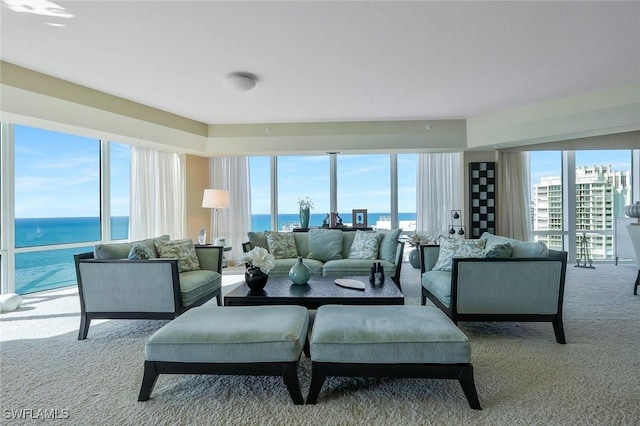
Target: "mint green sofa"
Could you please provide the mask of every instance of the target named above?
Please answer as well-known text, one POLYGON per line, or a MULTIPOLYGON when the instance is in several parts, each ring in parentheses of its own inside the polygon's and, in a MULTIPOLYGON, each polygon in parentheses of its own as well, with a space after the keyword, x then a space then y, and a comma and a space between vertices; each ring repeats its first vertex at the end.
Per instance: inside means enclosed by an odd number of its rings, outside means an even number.
MULTIPOLYGON (((401 229, 381 230, 374 231, 383 235, 379 248, 377 259, 352 259, 348 257, 356 232, 342 230, 340 258, 325 261, 308 258, 310 250, 309 249, 308 232, 295 232, 291 233, 294 238, 297 252, 295 257, 280 259, 275 259, 275 266, 269 274, 275 276, 287 276, 290 269, 297 261, 297 256, 302 256, 304 264, 308 266, 312 276, 336 277, 353 276, 368 276, 373 262, 379 263, 384 267, 385 277, 390 278, 401 289, 400 277, 404 246, 404 242, 398 241, 401 229)), ((266 233, 248 232, 249 241, 243 244, 243 251, 247 252, 257 246, 262 247, 269 250, 266 233)))
POLYGON ((511 248, 511 256, 487 258, 481 257, 453 258, 451 272, 442 270, 433 270, 439 258, 440 245, 420 245, 422 296, 422 305, 428 299, 447 314, 454 322, 463 321, 495 321, 552 322, 557 343, 566 343, 562 319, 563 298, 567 258, 567 253, 563 251, 550 250, 542 243, 529 243, 484 233, 479 240, 484 240, 485 252, 497 245, 508 244, 511 248))
MULTIPOLYGON (((127 259, 132 247, 135 243, 142 243, 159 256, 153 244, 154 238, 138 242, 95 245, 94 251, 74 255, 81 310, 81 318, 78 340, 85 340, 92 319, 173 319, 190 308, 201 305, 214 297, 217 297, 218 306, 222 306, 221 293, 223 247, 209 246, 196 246, 195 250, 200 266, 199 270, 179 272, 178 258, 158 258, 146 260, 127 259)), ((157 238, 168 241, 170 237, 162 236, 157 238)))

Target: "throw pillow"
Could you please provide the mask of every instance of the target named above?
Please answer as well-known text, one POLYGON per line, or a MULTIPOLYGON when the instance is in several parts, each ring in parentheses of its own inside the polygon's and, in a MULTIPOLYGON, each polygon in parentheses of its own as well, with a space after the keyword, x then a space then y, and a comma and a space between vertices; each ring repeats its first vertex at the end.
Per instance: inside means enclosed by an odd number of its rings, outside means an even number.
POLYGON ((450 272, 452 269, 452 260, 455 257, 470 258, 479 258, 484 257, 483 253, 485 246, 485 241, 480 239, 475 240, 471 239, 467 240, 454 238, 440 237, 439 242, 440 248, 438 260, 432 270, 439 271, 446 271, 450 272))
POLYGON ((184 240, 164 241, 155 239, 154 244, 159 254, 160 258, 177 258, 179 272, 191 271, 200 269, 199 261, 193 243, 191 239, 182 239, 184 240))
POLYGON ((260 247, 264 248, 268 250, 268 244, 266 234, 265 232, 248 232, 249 241, 251 245, 251 248, 260 247))
POLYGON ((273 255, 275 259, 284 259, 297 258, 298 255, 295 241, 291 232, 267 232, 266 236, 269 252, 273 255))
POLYGON ((510 258, 512 255, 512 247, 510 243, 506 242, 507 243, 495 244, 491 247, 485 247, 484 253, 484 257, 489 258, 510 258))
POLYGON ((394 263, 396 254, 398 239, 402 230, 402 229, 385 230, 379 229, 375 232, 384 235, 380 243, 379 258, 390 262, 394 263))
POLYGON ((127 259, 141 259, 145 260, 157 257, 154 251, 149 248, 149 247, 142 243, 134 243, 132 246, 127 259))
POLYGON ((308 233, 309 251, 308 258, 323 261, 342 259, 342 235, 343 231, 339 230, 310 229, 308 233))
POLYGON ((382 239, 383 235, 375 232, 368 232, 357 230, 350 249, 348 257, 350 259, 376 259, 378 254, 379 246, 382 239))

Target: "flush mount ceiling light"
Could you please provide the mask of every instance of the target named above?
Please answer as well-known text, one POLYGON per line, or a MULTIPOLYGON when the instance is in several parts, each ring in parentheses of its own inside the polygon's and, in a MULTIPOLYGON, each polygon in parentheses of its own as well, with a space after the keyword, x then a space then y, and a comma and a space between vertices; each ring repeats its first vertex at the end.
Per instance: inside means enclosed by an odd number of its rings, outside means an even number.
POLYGON ((229 89, 235 91, 243 92, 248 91, 252 89, 256 86, 256 76, 252 74, 246 73, 231 73, 224 78, 223 85, 229 89))

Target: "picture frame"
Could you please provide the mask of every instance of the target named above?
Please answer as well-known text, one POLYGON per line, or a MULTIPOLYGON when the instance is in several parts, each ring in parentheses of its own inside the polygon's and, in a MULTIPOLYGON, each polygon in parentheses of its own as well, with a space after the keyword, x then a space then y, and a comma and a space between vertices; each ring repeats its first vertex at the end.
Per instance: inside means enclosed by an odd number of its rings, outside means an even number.
POLYGON ((367 228, 368 226, 367 213, 367 209, 353 209, 352 212, 352 226, 355 228, 367 228))

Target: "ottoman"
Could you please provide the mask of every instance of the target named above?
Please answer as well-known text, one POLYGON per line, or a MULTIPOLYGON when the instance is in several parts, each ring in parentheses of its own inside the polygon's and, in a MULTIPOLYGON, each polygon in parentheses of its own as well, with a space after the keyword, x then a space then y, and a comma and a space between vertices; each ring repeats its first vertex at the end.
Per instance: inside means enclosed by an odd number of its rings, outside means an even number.
POLYGON ((310 339, 310 349, 312 364, 312 375, 307 404, 315 404, 326 376, 390 377, 457 379, 461 385, 470 407, 474 409, 481 409, 474 382, 468 339, 442 311, 435 307, 423 306, 366 306, 324 305, 317 310, 310 339))
POLYGON ((148 401, 159 374, 207 374, 230 375, 271 375, 282 376, 293 402, 297 404, 304 404, 297 375, 297 364, 307 338, 309 319, 306 308, 298 306, 271 306, 219 307, 194 307, 155 332, 145 343, 144 373, 138 401, 148 401))

